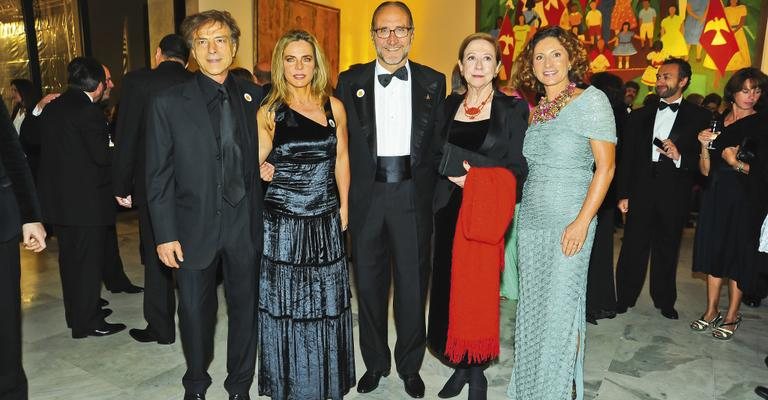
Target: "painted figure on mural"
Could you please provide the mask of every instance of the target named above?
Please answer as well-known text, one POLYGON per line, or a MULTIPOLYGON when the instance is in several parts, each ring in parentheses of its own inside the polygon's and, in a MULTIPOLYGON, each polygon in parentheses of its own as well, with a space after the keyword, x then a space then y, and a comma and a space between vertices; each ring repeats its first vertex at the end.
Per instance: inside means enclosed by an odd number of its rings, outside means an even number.
POLYGON ((621 29, 609 43, 615 44, 613 51, 614 56, 618 57, 618 69, 628 69, 630 56, 637 54, 637 51, 632 42, 633 39, 639 39, 640 36, 630 29, 630 22, 624 22, 621 29))
POLYGON ((637 20, 633 9, 632 8, 632 0, 617 0, 612 12, 611 17, 610 25, 612 33, 618 34, 623 28, 624 22, 629 23, 629 29, 634 31, 637 27, 637 20))
POLYGON ((650 52, 645 56, 649 64, 646 68, 641 78, 642 83, 649 87, 649 92, 655 85, 657 80, 656 75, 660 66, 668 57, 668 55, 663 47, 663 43, 659 40, 654 42, 650 52))
POLYGON ((639 32, 641 48, 645 49, 645 42, 647 38, 649 48, 653 42, 655 22, 657 16, 656 9, 651 7, 649 0, 642 0, 642 7, 638 13, 638 17, 640 25, 640 34, 639 32))
POLYGON ((668 16, 661 20, 661 39, 666 50, 670 56, 686 59, 688 58, 688 49, 683 32, 685 31, 683 26, 684 20, 682 16, 678 15, 676 6, 672 5, 668 9, 668 16))
POLYGON ((702 55, 702 45, 698 42, 704 27, 709 0, 688 0, 686 8, 686 13, 684 30, 684 36, 689 48, 695 46, 696 50, 696 61, 701 61, 702 55))

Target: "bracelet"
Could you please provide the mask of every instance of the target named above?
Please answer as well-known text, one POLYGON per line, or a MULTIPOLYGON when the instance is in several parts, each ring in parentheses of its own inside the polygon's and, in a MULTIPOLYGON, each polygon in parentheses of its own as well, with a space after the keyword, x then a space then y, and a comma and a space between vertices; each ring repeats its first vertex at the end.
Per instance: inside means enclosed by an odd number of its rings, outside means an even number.
POLYGON ((744 171, 743 166, 744 166, 743 162, 739 161, 737 165, 736 170, 737 171, 741 173, 745 172, 744 171))
POLYGON ((701 153, 700 156, 700 158, 706 160, 710 159, 709 155, 707 154, 701 153))

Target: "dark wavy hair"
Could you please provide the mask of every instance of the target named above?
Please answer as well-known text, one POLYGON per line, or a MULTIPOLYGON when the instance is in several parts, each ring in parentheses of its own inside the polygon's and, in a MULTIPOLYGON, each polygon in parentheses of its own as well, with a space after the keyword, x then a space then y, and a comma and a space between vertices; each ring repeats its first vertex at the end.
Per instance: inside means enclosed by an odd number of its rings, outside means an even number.
POLYGON ((751 83, 752 87, 759 87, 763 93, 754 108, 757 110, 762 110, 764 103, 765 105, 764 97, 767 93, 768 87, 768 77, 760 69, 752 67, 747 67, 739 70, 734 73, 725 85, 723 99, 730 103, 734 103, 734 94, 742 90, 747 82, 751 83))
POLYGON ((212 10, 208 10, 199 13, 187 16, 183 21, 180 27, 180 30, 189 47, 192 48, 195 34, 201 27, 210 23, 218 23, 229 28, 231 32, 230 38, 235 45, 238 45, 239 38, 241 32, 235 20, 228 11, 212 10))
POLYGON ((27 79, 14 79, 10 81, 10 85, 14 86, 19 94, 21 101, 20 105, 16 105, 14 108, 14 114, 19 107, 23 107, 26 110, 32 110, 41 97, 39 92, 31 81, 27 79))
POLYGON ((555 38, 562 44, 568 54, 571 65, 568 75, 570 81, 578 83, 582 82, 588 70, 589 64, 586 51, 582 44, 574 34, 558 26, 552 26, 537 31, 532 38, 519 55, 513 66, 512 81, 512 86, 518 88, 522 88, 535 91, 540 93, 544 93, 544 87, 535 76, 533 69, 533 54, 535 46, 541 41, 546 38, 555 38))

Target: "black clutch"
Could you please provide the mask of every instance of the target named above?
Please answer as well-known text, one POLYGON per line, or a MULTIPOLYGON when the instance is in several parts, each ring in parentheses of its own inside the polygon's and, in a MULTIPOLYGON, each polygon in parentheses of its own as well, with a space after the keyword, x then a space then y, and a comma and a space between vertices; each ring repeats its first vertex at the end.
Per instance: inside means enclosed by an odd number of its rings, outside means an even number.
POLYGON ((753 138, 749 137, 745 137, 742 141, 739 147, 736 157, 739 161, 749 164, 755 159, 757 151, 756 152, 757 143, 753 138))
POLYGON ((463 161, 467 161, 471 166, 482 167, 491 167, 500 166, 499 162, 493 159, 472 151, 463 148, 447 142, 443 145, 443 154, 438 169, 440 175, 453 177, 462 176, 467 173, 463 166, 463 161))

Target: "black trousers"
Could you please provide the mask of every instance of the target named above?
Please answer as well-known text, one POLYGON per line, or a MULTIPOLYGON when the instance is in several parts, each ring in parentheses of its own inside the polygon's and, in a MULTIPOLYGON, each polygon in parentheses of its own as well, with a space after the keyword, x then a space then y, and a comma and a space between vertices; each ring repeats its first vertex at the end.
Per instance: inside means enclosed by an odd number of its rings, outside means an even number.
POLYGON ((18 236, 8 241, 0 242, 0 318, 3 322, 0 326, 0 400, 28 400, 28 383, 22 365, 21 317, 20 298, 20 267, 19 240, 18 236))
POLYGON ((102 327, 104 321, 99 303, 102 277, 102 269, 106 259, 106 248, 109 226, 75 226, 53 225, 57 234, 59 246, 59 264, 65 310, 65 318, 74 335, 85 334, 94 329, 102 327))
POLYGON ((674 307, 677 295, 676 288, 676 273, 682 233, 686 221, 691 187, 690 181, 683 178, 678 178, 678 172, 667 166, 659 170, 652 180, 645 185, 647 190, 630 198, 623 242, 616 269, 617 303, 618 307, 633 307, 643 287, 650 257, 650 294, 656 308, 664 309, 674 307))
POLYGON ((616 296, 614 280, 613 258, 614 248, 613 238, 614 226, 614 213, 615 207, 611 206, 599 209, 597 215, 597 223, 588 272, 586 299, 586 312, 616 311, 616 296))
POLYGON ((175 297, 172 270, 161 263, 157 255, 155 241, 147 206, 143 206, 138 209, 139 220, 140 248, 145 275, 144 284, 143 313, 149 329, 162 341, 171 342, 175 340, 175 313, 176 301, 175 297))
POLYGON ((402 376, 417 373, 421 366, 425 351, 425 301, 428 282, 430 243, 430 227, 419 226, 414 196, 414 186, 412 180, 396 183, 375 183, 369 213, 361 229, 352 236, 359 317, 359 337, 360 349, 367 371, 385 371, 390 369, 390 349, 388 345, 387 330, 389 293, 392 276, 394 279, 394 311, 397 339, 394 352, 397 372, 402 376))
POLYGON ((213 262, 202 270, 185 268, 183 264, 175 273, 179 291, 179 324, 181 341, 188 369, 183 378, 184 389, 189 393, 205 393, 212 382, 207 370, 213 358, 215 324, 218 304, 216 275, 219 267, 223 270, 223 281, 226 298, 228 319, 227 354, 227 377, 223 386, 231 394, 247 394, 252 383, 255 370, 257 331, 258 274, 260 255, 256 251, 262 247, 254 243, 250 229, 250 204, 244 200, 235 208, 223 205, 222 222, 220 234, 211 233, 212 240, 218 240, 219 250, 213 262))
POLYGON ((116 226, 113 225, 108 228, 107 235, 105 262, 103 266, 103 282, 106 289, 115 292, 122 291, 132 285, 124 270, 124 266, 120 257, 116 226))

